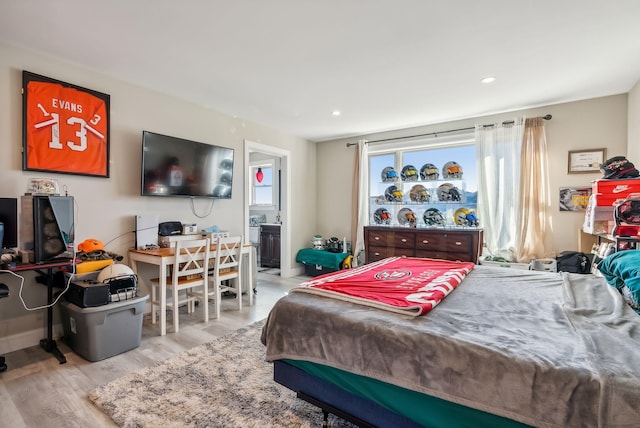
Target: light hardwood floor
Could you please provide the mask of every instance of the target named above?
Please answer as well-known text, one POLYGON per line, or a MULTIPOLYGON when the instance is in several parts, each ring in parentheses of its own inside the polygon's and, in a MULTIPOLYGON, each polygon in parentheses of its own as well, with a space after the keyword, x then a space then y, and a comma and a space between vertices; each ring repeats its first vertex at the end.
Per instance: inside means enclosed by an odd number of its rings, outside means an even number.
MULTIPOLYGON (((0 427, 18 428, 23 427, 112 427, 116 425, 87 399, 88 392, 94 388, 129 373, 164 360, 178 353, 221 336, 266 317, 275 302, 286 294, 289 289, 303 281, 307 277, 284 278, 258 272, 258 284, 253 306, 244 305, 241 312, 234 308, 232 299, 223 302, 221 318, 203 323, 200 308, 193 314, 180 313, 180 332, 173 333, 169 322, 167 336, 159 336, 158 324, 152 325, 147 314, 144 319, 140 346, 128 352, 96 362, 89 362, 73 352, 64 342, 58 340, 59 347, 67 359, 67 364, 60 364, 53 356, 37 346, 17 351, 6 355, 8 371, 0 374, 0 427)), ((243 302, 248 303, 246 295, 243 302)))

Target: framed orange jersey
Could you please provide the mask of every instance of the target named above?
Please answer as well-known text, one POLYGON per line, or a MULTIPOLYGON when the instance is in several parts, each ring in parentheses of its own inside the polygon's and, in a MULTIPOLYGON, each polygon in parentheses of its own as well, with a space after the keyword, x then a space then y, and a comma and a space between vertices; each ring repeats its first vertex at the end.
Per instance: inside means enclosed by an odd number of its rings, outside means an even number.
POLYGON ((23 70, 23 170, 29 170, 105 177, 109 177, 109 129, 110 96, 106 94, 35 74, 23 70))

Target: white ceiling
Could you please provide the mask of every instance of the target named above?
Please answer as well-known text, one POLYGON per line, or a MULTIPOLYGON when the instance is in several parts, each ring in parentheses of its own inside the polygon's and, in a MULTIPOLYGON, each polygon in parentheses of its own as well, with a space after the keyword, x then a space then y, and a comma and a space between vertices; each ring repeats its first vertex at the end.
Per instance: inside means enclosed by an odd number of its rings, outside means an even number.
POLYGON ((316 141, 441 122, 628 92, 640 78, 640 1, 636 0, 275 0, 54 0, 0 0, 0 41, 48 55, 129 82, 166 93, 235 116, 316 141), (479 83, 486 75, 498 78, 492 85, 479 83), (333 110, 341 110, 341 116, 332 116, 333 110))

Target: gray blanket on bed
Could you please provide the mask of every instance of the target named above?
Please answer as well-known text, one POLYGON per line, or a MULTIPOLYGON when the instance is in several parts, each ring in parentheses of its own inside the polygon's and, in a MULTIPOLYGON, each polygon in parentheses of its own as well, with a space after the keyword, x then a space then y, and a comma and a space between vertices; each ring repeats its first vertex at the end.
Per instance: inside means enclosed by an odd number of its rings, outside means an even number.
POLYGON ((602 278, 589 275, 512 270, 478 265, 445 300, 424 317, 410 317, 338 300, 302 293, 291 293, 275 304, 262 333, 267 360, 288 359, 311 361, 366 376, 539 427, 640 427, 640 316, 624 303, 617 290, 607 285, 602 278))

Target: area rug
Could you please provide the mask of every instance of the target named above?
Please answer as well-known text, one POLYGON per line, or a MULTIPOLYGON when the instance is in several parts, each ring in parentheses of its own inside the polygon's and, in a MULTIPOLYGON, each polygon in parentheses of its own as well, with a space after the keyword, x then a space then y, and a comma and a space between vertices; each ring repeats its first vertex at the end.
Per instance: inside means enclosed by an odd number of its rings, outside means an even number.
MULTIPOLYGON (((264 360, 264 347, 260 341, 260 333, 265 321, 261 321, 215 340, 177 355, 157 365, 140 370, 92 390, 88 398, 120 427, 318 427, 322 426, 322 412, 314 406, 297 398, 295 393, 273 381, 273 366, 264 360)), ((329 427, 353 427, 355 426, 335 416, 329 415, 329 427)))

